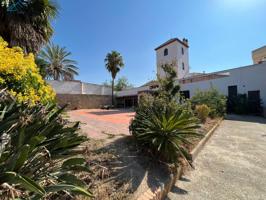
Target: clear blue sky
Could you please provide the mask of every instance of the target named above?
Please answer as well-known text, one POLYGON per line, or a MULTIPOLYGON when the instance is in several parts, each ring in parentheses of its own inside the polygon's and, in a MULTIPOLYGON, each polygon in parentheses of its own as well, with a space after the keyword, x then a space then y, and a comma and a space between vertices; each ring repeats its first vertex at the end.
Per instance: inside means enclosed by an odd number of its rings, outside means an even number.
POLYGON ((93 0, 58 0, 61 8, 60 15, 54 22, 55 33, 52 41, 66 48, 73 53, 72 58, 78 61, 78 65, 80 69, 80 75, 76 78, 85 82, 98 83, 102 83, 106 80, 111 80, 110 75, 106 70, 104 64, 105 55, 112 50, 117 50, 122 54, 125 63, 125 67, 118 75, 118 77, 126 76, 136 87, 154 78, 156 73, 155 54, 154 48, 172 37, 188 38, 190 46, 190 65, 191 71, 198 72, 204 71, 208 72, 252 64, 251 51, 256 48, 261 46, 266 45, 266 0, 93 0))

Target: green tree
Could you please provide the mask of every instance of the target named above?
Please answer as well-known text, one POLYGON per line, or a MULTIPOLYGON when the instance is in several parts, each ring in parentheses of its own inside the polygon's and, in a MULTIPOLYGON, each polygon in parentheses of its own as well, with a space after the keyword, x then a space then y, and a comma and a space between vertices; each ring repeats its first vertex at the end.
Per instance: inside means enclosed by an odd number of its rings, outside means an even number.
POLYGON ((177 74, 173 67, 174 66, 170 64, 166 64, 161 66, 165 74, 165 77, 160 77, 158 76, 159 87, 157 93, 157 95, 169 101, 176 98, 180 90, 180 86, 177 84, 175 82, 177 78, 177 74))
POLYGON ((132 88, 133 86, 133 85, 129 83, 127 78, 126 77, 122 77, 118 79, 115 85, 115 89, 116 91, 120 91, 124 89, 132 88))
MULTIPOLYGON (((118 78, 117 82, 116 80, 115 83, 114 90, 117 91, 121 91, 125 89, 133 88, 134 86, 127 81, 129 80, 125 77, 120 77, 122 78, 118 78)), ((109 81, 105 81, 103 84, 104 86, 111 87, 112 85, 112 81, 108 82, 109 81)))
POLYGON ((71 53, 67 51, 65 47, 63 47, 63 48, 58 45, 50 44, 48 44, 39 54, 36 60, 40 67, 42 72, 46 71, 45 72, 45 76, 47 79, 60 80, 73 80, 75 75, 78 75, 78 67, 76 66, 77 62, 68 58, 71 54, 71 53))
POLYGON ((53 29, 51 24, 51 20, 52 20, 57 16, 58 12, 58 6, 55 1, 51 0, 0 0, 0 36, 2 36, 4 40, 8 42, 11 47, 16 46, 20 46, 27 53, 31 52, 34 53, 38 52, 44 44, 48 42, 53 33, 53 29))
POLYGON ((120 53, 116 51, 112 51, 106 55, 105 62, 106 69, 111 73, 112 79, 112 105, 114 105, 114 82, 117 74, 124 65, 123 59, 120 53))

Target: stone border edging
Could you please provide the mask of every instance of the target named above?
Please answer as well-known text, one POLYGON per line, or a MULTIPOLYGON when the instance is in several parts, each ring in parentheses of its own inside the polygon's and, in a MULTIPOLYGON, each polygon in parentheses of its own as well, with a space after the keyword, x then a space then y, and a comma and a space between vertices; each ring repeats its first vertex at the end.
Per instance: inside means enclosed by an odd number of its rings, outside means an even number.
POLYGON ((194 161, 199 153, 203 148, 207 142, 213 134, 214 132, 220 124, 221 123, 223 119, 220 119, 214 126, 203 138, 194 148, 191 152, 191 156, 193 161, 194 161))
MULTIPOLYGON (((176 181, 180 179, 183 173, 183 167, 181 166, 179 166, 175 175, 171 174, 167 181, 160 187, 154 191, 153 192, 150 188, 139 197, 138 196, 137 200, 163 200, 171 190, 172 188, 176 183, 176 181)), ((223 120, 224 119, 220 119, 214 126, 204 137, 191 152, 192 160, 194 161, 199 153, 203 148, 214 132, 221 123, 223 120)))

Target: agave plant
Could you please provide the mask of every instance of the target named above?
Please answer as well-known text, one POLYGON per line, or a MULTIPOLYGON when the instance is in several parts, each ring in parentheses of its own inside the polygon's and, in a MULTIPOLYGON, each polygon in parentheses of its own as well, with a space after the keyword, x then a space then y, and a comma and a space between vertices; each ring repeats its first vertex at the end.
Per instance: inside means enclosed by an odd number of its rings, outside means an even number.
POLYGON ((59 116, 64 109, 59 109, 54 105, 49 105, 45 107, 41 105, 37 105, 30 107, 26 104, 17 104, 14 99, 2 91, 0 94, 0 196, 13 198, 17 197, 22 198, 32 198, 36 199, 49 197, 52 195, 65 194, 73 195, 78 194, 92 196, 90 192, 85 189, 85 184, 73 174, 82 171, 90 171, 86 162, 76 147, 87 140, 86 137, 78 135, 77 131, 79 124, 70 125, 59 116), (8 194, 7 190, 11 191, 8 194))
POLYGON ((135 117, 131 124, 130 129, 132 133, 140 144, 144 147, 149 149, 154 153, 161 159, 168 162, 173 163, 177 163, 179 157, 183 157, 187 161, 191 161, 190 155, 186 147, 187 145, 191 144, 190 140, 191 138, 200 137, 201 135, 197 133, 198 124, 198 120, 189 112, 184 109, 171 107, 168 105, 158 107, 153 105, 151 106, 145 107, 138 109, 135 117))

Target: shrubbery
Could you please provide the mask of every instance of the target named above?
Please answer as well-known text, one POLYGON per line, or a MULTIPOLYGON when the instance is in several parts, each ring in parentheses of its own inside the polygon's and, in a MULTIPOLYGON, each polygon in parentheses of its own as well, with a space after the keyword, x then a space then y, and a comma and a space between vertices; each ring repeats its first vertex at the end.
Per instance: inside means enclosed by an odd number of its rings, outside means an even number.
POLYGON ((166 79, 159 79, 159 88, 154 95, 145 94, 140 97, 139 103, 139 107, 137 108, 135 117, 130 126, 130 130, 132 134, 136 139, 139 145, 144 149, 161 160, 172 163, 177 163, 179 157, 183 157, 188 161, 192 160, 186 146, 190 144, 190 139, 196 137, 201 137, 197 132, 198 124, 198 119, 194 117, 191 107, 189 102, 183 100, 179 94, 179 86, 175 85, 176 74, 172 67, 168 65, 162 67, 166 73, 166 79))
POLYGON ((9 48, 7 43, 0 37, 0 84, 1 88, 6 88, 10 93, 16 97, 19 102, 23 102, 28 101, 32 104, 40 102, 44 104, 50 102, 54 102, 55 94, 53 90, 50 86, 46 84, 42 77, 39 73, 39 70, 36 65, 34 61, 34 54, 24 55, 22 48, 17 47, 9 48))
POLYGON ((207 105, 203 104, 201 105, 196 105, 195 109, 195 113, 199 119, 200 119, 202 123, 204 123, 209 115, 210 111, 211 111, 209 107, 207 105))
POLYGON ((45 107, 39 104, 30 106, 25 103, 18 104, 12 97, 4 92, 0 92, 0 196, 4 196, 7 199, 11 198, 30 199, 37 199, 55 197, 59 195, 65 199, 71 195, 79 194, 90 196, 92 194, 85 189, 85 184, 74 175, 76 172, 87 171, 89 170, 85 160, 80 153, 75 147, 87 140, 85 136, 79 136, 77 132, 79 124, 70 124, 60 117, 62 110, 53 105, 45 107))
POLYGON ((226 113, 226 100, 227 102, 226 96, 223 95, 218 92, 218 90, 211 88, 210 90, 206 91, 197 91, 195 95, 192 97, 191 102, 194 109, 198 105, 206 104, 211 110, 210 111, 210 117, 221 117, 225 115, 226 113))
MULTIPOLYGON (((140 100, 140 107, 137 109, 135 117, 130 126, 130 130, 138 142, 143 148, 147 150, 155 156, 164 161, 172 163, 176 163, 179 157, 182 157, 189 161, 191 160, 190 155, 186 147, 189 143, 190 138, 200 137, 196 130, 199 126, 198 125, 198 121, 193 115, 191 111, 187 109, 185 105, 179 105, 172 101, 167 103, 156 97, 154 97, 152 101, 146 104, 146 102, 142 103, 146 97, 140 100)), ((150 99, 153 97, 149 96, 148 98, 150 99)))

